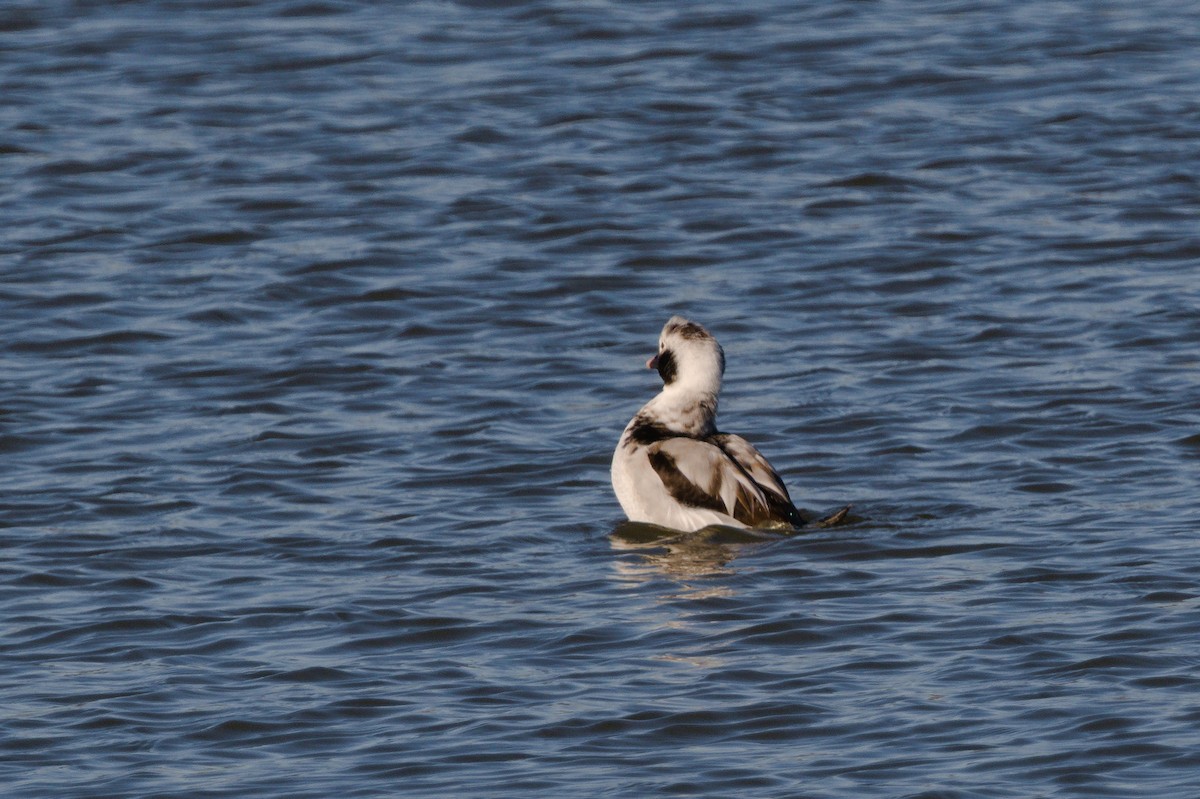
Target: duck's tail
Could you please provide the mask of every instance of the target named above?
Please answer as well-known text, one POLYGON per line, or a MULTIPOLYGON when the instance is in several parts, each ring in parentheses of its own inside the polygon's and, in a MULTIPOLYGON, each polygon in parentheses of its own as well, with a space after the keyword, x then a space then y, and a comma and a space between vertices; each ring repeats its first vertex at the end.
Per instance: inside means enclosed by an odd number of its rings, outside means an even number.
POLYGON ((852 506, 847 504, 846 506, 837 511, 811 523, 815 527, 832 527, 844 523, 852 506))

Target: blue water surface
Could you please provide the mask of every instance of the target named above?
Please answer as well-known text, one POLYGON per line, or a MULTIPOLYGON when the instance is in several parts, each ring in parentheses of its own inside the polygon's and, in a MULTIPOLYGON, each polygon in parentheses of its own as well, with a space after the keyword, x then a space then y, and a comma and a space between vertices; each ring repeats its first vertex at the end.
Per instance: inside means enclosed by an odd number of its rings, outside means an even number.
POLYGON ((1200 792, 1200 46, 1200 6, 1162 2, 678 2, 372 3, 359 0, 15 2, 0 7, 0 368, 0 783, 10 797, 412 797, 1195 798, 1200 792), (756 442, 781 472, 798 504, 816 513, 853 502, 850 524, 784 538, 713 530, 679 537, 624 523, 608 482, 608 460, 624 423, 659 387, 643 364, 670 314, 688 313, 718 336, 729 358, 719 424, 756 442))

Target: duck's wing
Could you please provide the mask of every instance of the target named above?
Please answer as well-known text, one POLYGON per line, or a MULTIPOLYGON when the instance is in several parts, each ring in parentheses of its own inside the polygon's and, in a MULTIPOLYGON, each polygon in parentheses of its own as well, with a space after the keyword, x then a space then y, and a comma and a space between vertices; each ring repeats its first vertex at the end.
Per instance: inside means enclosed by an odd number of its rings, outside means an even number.
MULTIPOLYGON (((647 460, 669 494, 683 505, 704 508, 728 515, 737 521, 752 527, 781 522, 795 524, 793 517, 799 518, 789 500, 783 500, 791 515, 782 510, 778 496, 760 486, 749 471, 722 447, 711 441, 679 436, 667 438, 649 445, 647 449, 647 460)), ((776 475, 776 483, 782 487, 776 475)))
POLYGON ((751 444, 739 435, 716 432, 707 439, 717 446, 745 472, 761 490, 773 513, 795 526, 802 526, 806 522, 796 509, 781 478, 766 458, 751 444))

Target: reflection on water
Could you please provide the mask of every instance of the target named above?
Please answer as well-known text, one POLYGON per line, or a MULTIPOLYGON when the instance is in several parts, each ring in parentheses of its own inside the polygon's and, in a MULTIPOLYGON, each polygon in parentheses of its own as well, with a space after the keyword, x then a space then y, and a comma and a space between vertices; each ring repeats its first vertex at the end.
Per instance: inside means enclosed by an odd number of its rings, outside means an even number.
MULTIPOLYGON (((690 533, 646 523, 625 521, 617 525, 609 536, 614 549, 639 551, 644 560, 633 564, 617 560, 617 569, 621 574, 633 575, 647 567, 672 577, 693 577, 732 573, 729 563, 739 556, 755 551, 761 547, 817 528, 838 527, 862 519, 849 514, 850 506, 845 506, 835 512, 822 516, 801 531, 790 530, 746 529, 715 525, 690 533)), ((814 513, 803 511, 809 518, 816 518, 814 513)))
POLYGON ((626 521, 618 525, 610 535, 613 549, 638 551, 643 557, 639 562, 615 561, 616 568, 622 576, 635 577, 649 569, 676 578, 706 576, 731 573, 730 562, 741 555, 784 537, 780 534, 764 531, 746 530, 722 526, 712 526, 686 533, 650 524, 626 521))

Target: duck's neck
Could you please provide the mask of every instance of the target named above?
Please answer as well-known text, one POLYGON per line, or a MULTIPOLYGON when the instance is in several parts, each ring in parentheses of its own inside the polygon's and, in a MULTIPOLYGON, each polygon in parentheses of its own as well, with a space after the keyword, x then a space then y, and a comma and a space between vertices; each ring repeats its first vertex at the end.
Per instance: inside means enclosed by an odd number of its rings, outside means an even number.
POLYGON ((686 390, 682 386, 668 385, 644 407, 643 411, 671 431, 702 438, 711 435, 717 431, 715 420, 718 408, 717 392, 686 390))

